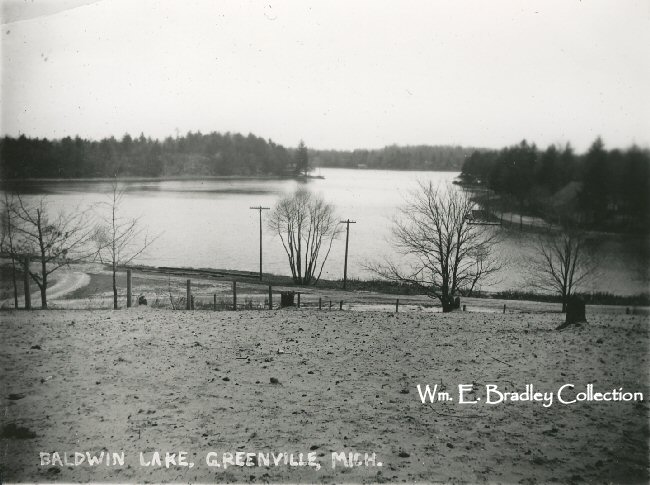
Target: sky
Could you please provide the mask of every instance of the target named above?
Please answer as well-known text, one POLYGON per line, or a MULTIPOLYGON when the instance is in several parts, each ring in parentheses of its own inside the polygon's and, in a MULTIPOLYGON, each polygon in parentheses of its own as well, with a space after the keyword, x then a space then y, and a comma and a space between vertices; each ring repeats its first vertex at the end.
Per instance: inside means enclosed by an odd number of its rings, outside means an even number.
POLYGON ((526 139, 542 147, 569 142, 581 153, 600 135, 608 148, 650 144, 650 1, 538 0, 443 1, 323 0, 318 1, 32 0, 2 0, 0 123, 2 134, 59 138, 78 135, 87 138, 144 134, 156 138, 201 131, 252 133, 290 147, 303 139, 309 147, 324 149, 379 148, 388 145, 455 145, 498 148, 526 139))

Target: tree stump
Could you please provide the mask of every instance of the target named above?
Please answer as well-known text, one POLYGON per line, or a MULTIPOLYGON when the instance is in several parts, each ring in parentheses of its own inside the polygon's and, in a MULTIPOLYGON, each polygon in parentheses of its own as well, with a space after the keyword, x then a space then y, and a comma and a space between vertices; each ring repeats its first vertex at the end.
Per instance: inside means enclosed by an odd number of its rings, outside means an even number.
POLYGON ((569 298, 567 304, 566 319, 566 323, 570 324, 582 322, 586 322, 585 309, 585 305, 584 301, 580 297, 573 296, 569 298))
POLYGON ((280 304, 282 308, 290 306, 294 306, 294 300, 295 292, 291 291, 285 291, 281 292, 281 300, 280 304))
POLYGON ((567 302, 566 311, 566 318, 565 322, 556 329, 560 330, 572 324, 575 324, 583 322, 587 322, 585 314, 585 305, 584 301, 580 298, 576 296, 571 296, 567 302))

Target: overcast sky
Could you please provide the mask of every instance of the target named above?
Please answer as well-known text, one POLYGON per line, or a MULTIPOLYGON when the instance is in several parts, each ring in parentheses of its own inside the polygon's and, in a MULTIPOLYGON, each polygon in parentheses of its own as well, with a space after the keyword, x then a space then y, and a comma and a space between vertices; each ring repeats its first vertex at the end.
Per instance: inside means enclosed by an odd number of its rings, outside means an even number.
POLYGON ((76 135, 92 138, 143 134, 157 138, 194 131, 249 132, 291 147, 303 138, 309 147, 347 149, 380 147, 391 144, 459 144, 467 146, 500 147, 527 139, 541 145, 570 142, 581 152, 600 134, 608 147, 626 147, 633 143, 650 146, 650 2, 644 1, 389 1, 259 1, 58 0, 4 1, 2 24, 2 134, 61 138, 76 135))

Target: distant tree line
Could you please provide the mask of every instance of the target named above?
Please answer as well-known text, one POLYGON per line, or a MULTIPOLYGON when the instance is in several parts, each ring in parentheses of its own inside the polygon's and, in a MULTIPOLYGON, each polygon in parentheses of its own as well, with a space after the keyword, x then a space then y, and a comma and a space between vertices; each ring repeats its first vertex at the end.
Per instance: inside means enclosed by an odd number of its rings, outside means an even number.
POLYGON ((650 152, 635 146, 622 150, 617 149, 607 150, 602 140, 597 138, 585 154, 577 156, 569 144, 563 147, 552 145, 545 150, 541 150, 524 140, 520 144, 498 150, 473 151, 462 166, 461 178, 464 183, 486 187, 495 193, 501 210, 541 216, 552 222, 562 218, 570 218, 572 223, 605 229, 650 230, 650 152))
POLYGON ((211 134, 191 133, 181 137, 168 137, 161 142, 141 135, 134 139, 127 133, 119 140, 113 137, 98 141, 67 137, 56 140, 30 138, 23 135, 17 138, 7 137, 0 138, 0 176, 4 179, 47 178, 84 178, 126 176, 158 177, 186 175, 196 176, 217 175, 285 175, 295 172, 295 152, 273 142, 252 135, 209 133, 211 134))
POLYGON ((462 167, 465 159, 473 153, 476 149, 457 146, 430 146, 426 145, 414 146, 402 146, 393 145, 378 149, 371 150, 359 149, 351 151, 329 150, 310 150, 310 159, 314 166, 329 167, 354 168, 388 169, 397 170, 422 170, 459 171, 462 167))

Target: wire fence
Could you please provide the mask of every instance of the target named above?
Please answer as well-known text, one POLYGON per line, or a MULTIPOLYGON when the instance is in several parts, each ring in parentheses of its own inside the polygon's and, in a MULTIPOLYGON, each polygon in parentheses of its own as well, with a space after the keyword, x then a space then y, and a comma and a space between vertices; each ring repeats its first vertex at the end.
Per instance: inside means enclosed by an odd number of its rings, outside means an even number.
MULTIPOLYGON (((118 308, 145 306, 176 310, 227 311, 258 310, 273 310, 281 308, 300 308, 325 311, 340 311, 344 310, 394 312, 442 312, 441 306, 434 301, 423 296, 408 295, 394 296, 386 294, 370 295, 366 292, 354 292, 324 288, 310 288, 303 292, 301 288, 280 285, 274 286, 247 278, 216 277, 199 275, 193 280, 176 273, 155 273, 135 269, 118 272, 117 294, 118 308)), ((48 308, 73 309, 113 309, 112 277, 106 274, 92 274, 90 282, 60 296, 54 290, 48 302, 48 308)), ((559 312, 558 303, 479 298, 465 298, 458 304, 457 311, 486 313, 559 312)), ((649 315, 650 308, 641 306, 601 305, 588 305, 599 313, 649 315)), ((33 308, 40 308, 39 293, 31 292, 31 304, 33 308)), ((5 298, 0 306, 5 309, 15 308, 14 298, 5 298)), ((22 294, 18 300, 18 308, 27 308, 27 302, 22 294)))

